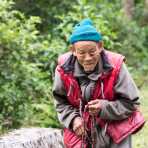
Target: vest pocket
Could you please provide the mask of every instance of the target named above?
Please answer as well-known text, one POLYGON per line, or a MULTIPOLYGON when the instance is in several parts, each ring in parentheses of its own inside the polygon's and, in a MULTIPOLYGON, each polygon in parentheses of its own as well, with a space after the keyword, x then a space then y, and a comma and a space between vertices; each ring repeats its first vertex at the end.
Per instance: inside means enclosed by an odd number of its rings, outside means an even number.
POLYGON ((140 112, 141 111, 136 110, 129 118, 119 121, 115 121, 108 123, 107 133, 111 136, 114 142, 118 144, 119 143, 124 139, 129 136, 129 135, 139 131, 143 126, 145 122, 144 118, 140 112))

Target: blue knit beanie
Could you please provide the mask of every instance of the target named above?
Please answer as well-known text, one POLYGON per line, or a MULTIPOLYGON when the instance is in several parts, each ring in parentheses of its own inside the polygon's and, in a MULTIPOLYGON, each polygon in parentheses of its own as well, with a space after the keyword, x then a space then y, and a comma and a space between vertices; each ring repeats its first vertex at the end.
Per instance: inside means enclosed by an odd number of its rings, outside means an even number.
POLYGON ((103 39, 102 38, 102 37, 100 33, 98 32, 97 31, 95 27, 93 25, 92 21, 89 19, 86 19, 82 20, 78 25, 77 23, 73 30, 72 34, 69 39, 70 43, 72 44, 78 41, 93 41, 97 42, 103 39))

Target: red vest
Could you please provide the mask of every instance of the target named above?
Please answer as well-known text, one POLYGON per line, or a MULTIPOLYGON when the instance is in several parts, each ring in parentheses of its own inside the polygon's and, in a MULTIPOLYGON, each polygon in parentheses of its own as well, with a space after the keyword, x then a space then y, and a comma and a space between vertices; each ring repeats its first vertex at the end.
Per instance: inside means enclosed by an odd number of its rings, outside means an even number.
MULTIPOLYGON (((106 54, 110 64, 114 67, 113 68, 109 73, 102 73, 101 77, 99 78, 93 91, 93 94, 92 99, 103 99, 101 93, 101 80, 103 83, 105 100, 106 98, 108 101, 112 101, 116 100, 116 96, 114 92, 114 86, 120 70, 122 64, 124 60, 123 56, 119 54, 107 51, 105 51, 105 55, 106 54)), ((108 123, 107 130, 108 135, 112 138, 115 143, 119 143, 120 142, 125 138, 132 133, 136 132, 139 128, 141 128, 144 123, 144 119, 140 112, 139 111, 135 111, 128 119, 126 119, 119 121, 107 121, 103 120, 98 117, 96 119, 97 123, 103 128, 104 128, 105 124, 108 123)), ((70 104, 74 106, 75 107, 79 108, 80 99, 82 98, 80 88, 77 81, 74 77, 72 72, 68 73, 67 74, 61 66, 66 60, 69 56, 67 56, 71 53, 66 53, 59 58, 59 65, 57 66, 57 70, 58 70, 61 76, 61 81, 62 79, 67 94, 67 98, 70 104)), ((69 129, 64 128, 64 142, 67 148, 80 148, 81 142, 82 142, 81 138, 77 137, 74 132, 73 132, 69 129)), ((91 119, 87 111, 83 115, 87 123, 88 129, 89 127, 89 123, 91 119)))

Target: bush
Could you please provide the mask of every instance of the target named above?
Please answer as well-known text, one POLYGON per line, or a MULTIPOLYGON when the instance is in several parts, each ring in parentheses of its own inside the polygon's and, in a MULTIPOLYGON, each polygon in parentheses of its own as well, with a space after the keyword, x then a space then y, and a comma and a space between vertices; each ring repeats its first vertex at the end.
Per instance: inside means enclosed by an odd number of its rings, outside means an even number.
POLYGON ((27 18, 20 12, 12 9, 14 2, 5 0, 0 0, 1 5, 0 6, 0 56, 1 60, 0 67, 0 118, 0 130, 19 127, 24 123, 25 118, 32 108, 33 107, 29 104, 40 103, 42 99, 50 101, 48 97, 51 97, 51 81, 49 78, 49 71, 46 67, 46 63, 50 62, 48 58, 52 59, 50 52, 48 48, 49 45, 47 41, 42 39, 39 35, 39 31, 36 28, 36 24, 40 23, 40 17, 33 17, 27 18))
POLYGON ((125 18, 123 13, 122 10, 121 3, 104 1, 102 3, 99 0, 94 2, 93 3, 88 1, 79 1, 79 5, 75 4, 74 6, 73 4, 73 9, 65 16, 66 15, 62 15, 56 16, 62 21, 59 25, 55 30, 55 32, 59 34, 61 39, 68 44, 68 37, 70 36, 72 29, 73 25, 75 24, 82 19, 88 17, 92 19, 98 31, 100 31, 103 36, 104 46, 107 49, 113 51, 118 52, 126 56, 126 62, 136 81, 139 87, 145 83, 148 78, 147 76, 143 77, 144 73, 148 75, 148 68, 147 64, 148 64, 147 60, 148 56, 147 48, 148 44, 147 41, 148 27, 146 26, 140 26, 140 24, 135 20, 129 21, 125 18))

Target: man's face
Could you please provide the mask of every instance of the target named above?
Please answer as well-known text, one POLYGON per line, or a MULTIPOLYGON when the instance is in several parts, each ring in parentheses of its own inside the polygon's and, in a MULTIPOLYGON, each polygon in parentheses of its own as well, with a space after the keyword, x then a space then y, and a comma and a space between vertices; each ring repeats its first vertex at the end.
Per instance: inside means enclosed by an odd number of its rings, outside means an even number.
POLYGON ((100 53, 102 49, 102 42, 98 42, 98 43, 91 41, 79 41, 75 43, 74 42, 73 48, 73 52, 74 56, 76 56, 80 65, 83 67, 85 72, 90 72, 94 70, 96 65, 97 65, 98 62, 100 57, 100 53))

